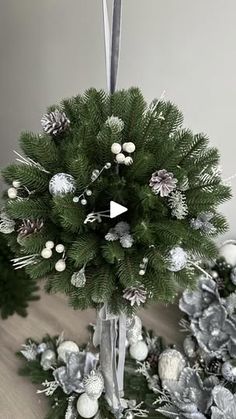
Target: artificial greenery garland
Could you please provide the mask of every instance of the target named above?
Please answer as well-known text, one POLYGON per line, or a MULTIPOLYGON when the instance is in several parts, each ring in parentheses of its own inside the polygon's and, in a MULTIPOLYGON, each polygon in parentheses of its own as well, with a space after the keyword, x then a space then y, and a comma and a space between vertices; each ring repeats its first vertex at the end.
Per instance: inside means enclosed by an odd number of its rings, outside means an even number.
POLYGON ((90 88, 85 94, 62 102, 60 106, 50 108, 42 120, 43 134, 22 133, 20 143, 25 156, 18 155, 21 164, 12 164, 2 171, 5 180, 11 184, 5 204, 10 224, 14 219, 17 229, 8 235, 9 243, 18 257, 14 262, 16 267, 24 267, 33 279, 47 277, 46 289, 50 292, 63 292, 67 294, 73 307, 79 309, 99 306, 105 302, 113 313, 125 312, 130 313, 139 305, 154 300, 167 302, 172 300, 178 289, 194 283, 194 268, 199 258, 215 258, 217 250, 212 238, 226 229, 226 221, 216 210, 218 205, 230 198, 230 189, 223 184, 218 170, 219 156, 216 148, 208 148, 208 138, 202 134, 193 135, 191 131, 182 128, 183 117, 177 107, 169 102, 155 101, 148 107, 139 89, 133 88, 110 94, 90 88), (115 219, 110 219, 108 215, 111 200, 129 208, 126 213, 115 219), (41 227, 22 235, 27 222, 41 227))
MULTIPOLYGON (((125 407, 121 416, 130 419, 136 417, 188 419, 236 419, 236 381, 235 364, 236 354, 235 345, 236 327, 235 314, 236 308, 235 285, 235 267, 221 257, 214 266, 208 267, 209 272, 215 279, 205 276, 199 277, 196 290, 185 290, 180 300, 180 309, 186 314, 181 324, 188 333, 184 340, 182 350, 164 344, 162 339, 143 329, 141 342, 146 342, 148 351, 145 357, 138 361, 132 354, 132 341, 141 338, 137 329, 141 324, 137 317, 132 327, 127 325, 127 347, 125 369, 125 389, 122 401, 125 407), (233 285, 234 292, 229 291, 229 282, 233 285)), ((94 416, 98 418, 114 418, 114 414, 106 401, 106 396, 102 391, 99 366, 99 355, 90 342, 79 349, 73 342, 47 336, 40 344, 29 339, 18 354, 25 363, 20 373, 29 377, 38 387, 39 392, 47 394, 50 406, 46 419, 75 419, 94 416), (85 373, 84 353, 92 351, 95 355, 97 365, 85 373), (83 415, 81 417, 81 394, 86 394, 86 406, 82 410, 83 415), (95 410, 91 414, 90 403, 92 409, 95 402, 95 410)))

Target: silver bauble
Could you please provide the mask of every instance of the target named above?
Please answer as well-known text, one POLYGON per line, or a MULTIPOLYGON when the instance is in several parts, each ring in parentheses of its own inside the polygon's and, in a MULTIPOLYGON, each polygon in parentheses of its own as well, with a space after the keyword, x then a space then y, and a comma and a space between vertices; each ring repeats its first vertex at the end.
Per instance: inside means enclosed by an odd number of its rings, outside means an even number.
POLYGON ((186 252, 179 246, 177 246, 170 250, 168 257, 169 267, 168 265, 168 270, 172 272, 177 272, 185 268, 187 264, 188 260, 188 256, 186 252))
POLYGON ((83 381, 85 391, 88 396, 93 399, 98 399, 101 395, 104 388, 104 379, 102 374, 100 371, 92 370, 89 375, 86 376, 83 381))
POLYGON ((73 273, 71 277, 71 284, 76 287, 79 288, 80 288, 84 287, 86 283, 86 279, 85 272, 84 268, 82 268, 78 271, 73 273))
POLYGON ((42 354, 40 363, 43 369, 44 370, 46 371, 52 368, 56 361, 56 355, 54 351, 50 349, 46 349, 42 354))
POLYGON ((178 350, 174 349, 167 349, 160 355, 158 365, 158 373, 162 383, 166 381, 177 381, 179 378, 182 371, 186 364, 186 362, 183 356, 178 350))
POLYGON ((236 361, 234 360, 231 360, 224 362, 222 366, 221 372, 224 378, 228 381, 234 383, 236 383, 236 361))
POLYGON ((76 184, 75 179, 71 175, 64 173, 56 173, 51 179, 49 183, 49 192, 54 196, 61 196, 65 195, 69 193, 74 193, 76 189, 76 184))

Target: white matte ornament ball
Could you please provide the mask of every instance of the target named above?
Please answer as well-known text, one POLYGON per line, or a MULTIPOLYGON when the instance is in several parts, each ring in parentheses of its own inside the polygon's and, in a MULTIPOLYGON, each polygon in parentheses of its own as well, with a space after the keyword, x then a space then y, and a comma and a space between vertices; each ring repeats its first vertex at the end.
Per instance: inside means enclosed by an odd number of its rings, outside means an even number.
POLYGON ((134 143, 132 142, 126 142, 128 143, 124 143, 123 146, 123 150, 128 153, 133 153, 135 151, 135 147, 136 148, 134 143))
POLYGON ((111 147, 111 150, 113 154, 118 154, 120 153, 122 148, 120 144, 118 143, 113 143, 111 147))
POLYGON ((133 159, 131 157, 127 156, 128 157, 125 157, 124 163, 127 167, 128 166, 133 164, 133 159))
POLYGON ((53 249, 54 247, 54 242, 52 241, 47 241, 45 245, 46 248, 49 249, 53 249))
POLYGON ((145 276, 145 270, 141 269, 139 272, 139 275, 143 276, 144 274, 145 276))
POLYGON ((120 153, 116 155, 116 159, 117 163, 122 164, 124 163, 125 159, 125 155, 122 153, 120 153))
POLYGON ((143 361, 147 358, 148 352, 148 347, 146 343, 142 340, 141 340, 136 343, 131 345, 130 348, 130 353, 131 357, 138 361, 143 361))
POLYGON ((67 359, 68 356, 72 353, 77 353, 79 352, 79 348, 77 344, 75 342, 71 341, 64 341, 58 346, 57 350, 59 359, 65 363, 66 363, 67 359))
POLYGON ((64 259, 61 259, 57 261, 55 265, 55 270, 58 272, 63 272, 66 268, 66 264, 64 259))
POLYGON ((94 417, 98 411, 99 405, 98 406, 98 401, 96 400, 91 399, 86 393, 82 393, 78 399, 77 404, 77 410, 80 416, 84 418, 89 418, 87 419, 94 417))
POLYGON ((41 254, 42 258, 47 259, 49 259, 52 255, 52 250, 48 248, 44 248, 41 252, 41 254))
POLYGON ((225 243, 219 250, 219 255, 225 258, 226 262, 232 266, 236 266, 236 244, 230 243, 225 243))
POLYGON ((63 253, 65 250, 65 248, 63 244, 57 244, 55 249, 57 253, 63 253))
POLYGON ((87 204, 87 200, 86 199, 82 199, 81 202, 82 205, 86 205, 87 204))
POLYGON ((63 173, 59 173, 54 175, 51 179, 49 183, 49 192, 54 196, 61 196, 65 195, 69 193, 74 193, 76 189, 76 183, 74 177, 69 174, 63 173))
POLYGON ((11 199, 15 199, 17 196, 17 189, 13 187, 12 187, 8 189, 7 194, 8 192, 8 197, 11 199))
POLYGON ((12 183, 13 187, 15 188, 19 188, 21 185, 20 181, 16 180, 15 179, 12 183))

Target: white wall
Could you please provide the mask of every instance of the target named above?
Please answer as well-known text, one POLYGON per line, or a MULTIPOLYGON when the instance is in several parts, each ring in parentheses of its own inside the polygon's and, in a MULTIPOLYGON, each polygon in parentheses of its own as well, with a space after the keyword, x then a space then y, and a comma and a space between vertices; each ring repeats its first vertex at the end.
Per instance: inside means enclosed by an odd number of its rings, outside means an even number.
MULTIPOLYGON (((148 100, 156 97, 165 89, 167 93, 166 97, 176 102, 184 112, 186 125, 197 131, 204 131, 210 136, 213 145, 220 148, 225 178, 236 173, 235 155, 236 97, 236 27, 235 23, 236 5, 235 0, 124 0, 122 44, 119 78, 119 87, 140 86, 148 100)), ((0 0, 0 131, 1 135, 0 154, 0 166, 4 165, 13 158, 11 150, 17 147, 17 138, 21 130, 40 130, 40 118, 47 105, 74 94, 92 86, 99 88, 106 86, 105 79, 101 0, 0 0)), ((236 220, 234 216, 235 198, 221 209, 228 215, 231 229, 227 236, 236 238, 236 220)), ((233 184, 234 195, 236 192, 236 178, 233 184)))

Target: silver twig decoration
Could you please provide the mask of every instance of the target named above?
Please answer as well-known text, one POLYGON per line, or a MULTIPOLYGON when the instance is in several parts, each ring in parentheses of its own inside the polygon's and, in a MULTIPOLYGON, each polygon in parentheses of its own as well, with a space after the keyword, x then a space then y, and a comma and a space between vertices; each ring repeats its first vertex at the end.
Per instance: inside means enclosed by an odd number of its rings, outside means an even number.
POLYGON ((20 269, 32 264, 36 264, 37 262, 36 260, 39 255, 37 254, 30 254, 32 255, 28 255, 21 257, 19 257, 11 259, 11 261, 15 270, 20 269))
POLYGON ((36 162, 32 159, 28 157, 27 158, 23 156, 19 153, 17 151, 13 150, 13 152, 17 155, 15 156, 19 156, 15 160, 23 164, 34 167, 46 173, 51 173, 45 169, 44 168, 40 163, 36 162))

